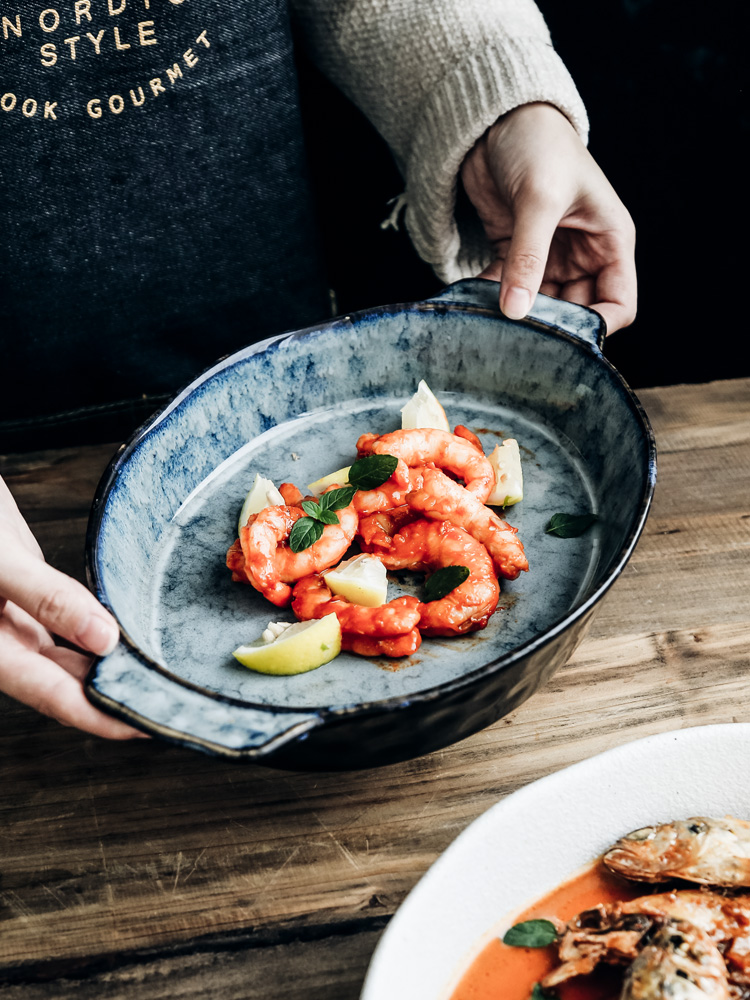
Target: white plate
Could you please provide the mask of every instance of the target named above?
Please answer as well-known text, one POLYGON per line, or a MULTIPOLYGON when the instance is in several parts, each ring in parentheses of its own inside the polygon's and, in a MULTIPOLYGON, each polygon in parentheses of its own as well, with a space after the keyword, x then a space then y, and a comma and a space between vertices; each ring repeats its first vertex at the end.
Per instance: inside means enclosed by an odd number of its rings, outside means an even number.
POLYGON ((625 833, 651 823, 698 815, 721 816, 727 813, 750 820, 750 723, 699 727, 660 734, 620 746, 537 781, 507 797, 473 822, 433 865, 400 907, 376 948, 360 1000, 446 1000, 469 965, 494 934, 501 933, 513 922, 512 916, 584 866, 625 833))

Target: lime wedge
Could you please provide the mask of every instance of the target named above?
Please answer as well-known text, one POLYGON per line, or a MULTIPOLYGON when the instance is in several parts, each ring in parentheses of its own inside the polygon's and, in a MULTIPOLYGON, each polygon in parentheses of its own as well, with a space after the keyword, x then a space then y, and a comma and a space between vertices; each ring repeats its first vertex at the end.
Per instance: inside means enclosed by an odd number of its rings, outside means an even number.
POLYGON ((505 439, 501 445, 497 445, 488 458, 496 474, 496 484, 486 502, 488 505, 507 506, 517 503, 523 499, 523 482, 520 453, 518 443, 515 439, 505 439))
POLYGON ((362 554, 344 561, 334 568, 323 573, 325 581, 333 593, 338 595, 355 604, 367 607, 378 607, 385 604, 387 596, 387 580, 386 569, 382 562, 374 555, 362 554))
POLYGON ((433 428, 450 431, 450 427, 444 409, 432 392, 425 381, 421 379, 416 393, 402 409, 402 429, 425 428, 433 428))
POLYGON ((334 659, 341 650, 341 630, 337 615, 331 614, 320 619, 291 624, 280 630, 282 623, 271 623, 263 636, 270 636, 271 641, 263 637, 255 643, 238 647, 233 653, 236 659, 245 666, 260 673, 275 675, 295 675, 315 669, 334 659))
POLYGON ((336 471, 312 483, 308 484, 308 488, 313 495, 319 498, 331 485, 346 486, 348 483, 348 477, 351 466, 336 471))
POLYGON ((246 497, 239 516, 238 529, 242 528, 247 522, 250 516, 258 513, 265 508, 271 506, 284 505, 284 499, 271 480, 265 478, 256 473, 253 485, 246 497))

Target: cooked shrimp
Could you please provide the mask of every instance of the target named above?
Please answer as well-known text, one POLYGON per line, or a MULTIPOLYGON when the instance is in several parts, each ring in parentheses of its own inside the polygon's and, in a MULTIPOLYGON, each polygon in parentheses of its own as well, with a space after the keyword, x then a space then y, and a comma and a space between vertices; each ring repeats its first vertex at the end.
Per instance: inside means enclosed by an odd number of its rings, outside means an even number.
POLYGON ((420 517, 408 505, 387 511, 377 513, 360 518, 357 534, 361 538, 363 546, 370 551, 390 548, 393 536, 406 524, 420 517))
POLYGON ((321 571, 335 565, 343 555, 354 537, 358 522, 357 514, 351 505, 337 512, 339 524, 325 526, 321 538, 306 549, 295 553, 285 544, 295 522, 305 515, 302 508, 294 506, 279 506, 264 508, 252 522, 241 529, 240 541, 245 560, 244 570, 251 585, 279 607, 287 606, 291 600, 292 592, 288 584, 312 573, 321 571))
POLYGON ((459 634, 484 628, 497 605, 499 597, 499 587, 493 569, 492 562, 484 546, 463 529, 449 523, 419 520, 403 526, 393 537, 389 549, 378 552, 378 556, 388 569, 434 570, 448 566, 464 566, 470 569, 470 576, 444 598, 421 605, 420 630, 424 635, 448 635, 459 634))
MULTIPOLYGON (((410 483, 409 472, 409 468, 406 462, 401 458, 396 456, 398 459, 396 467, 389 480, 401 487, 407 487, 410 483)), ((373 454, 373 446, 379 440, 379 436, 369 432, 361 435, 357 442, 358 457, 361 458, 373 454)))
POLYGON ((729 994, 726 967, 719 951, 706 935, 689 923, 670 921, 657 931, 649 943, 643 948, 626 973, 621 1000, 728 1000, 729 994))
POLYGON ((359 636, 352 633, 343 633, 342 638, 342 649, 350 651, 363 656, 387 656, 393 658, 408 656, 415 652, 421 644, 421 633, 415 628, 401 636, 381 638, 379 639, 368 636, 359 636))
POLYGON ((603 857, 604 864, 615 873, 630 879, 648 882, 660 882, 675 878, 698 883, 729 887, 750 886, 750 823, 731 817, 720 819, 696 817, 639 829, 621 838, 603 857))
POLYGON ((528 571, 528 561, 525 555, 523 545, 517 537, 517 530, 499 517, 463 487, 452 480, 438 469, 425 469, 423 473, 423 487, 409 493, 406 498, 409 506, 431 519, 459 525, 485 546, 491 557, 498 575, 510 580, 517 578, 521 571, 528 571))
MULTIPOLYGON (((333 594, 321 575, 316 573, 302 579, 295 585, 292 608, 296 616, 303 621, 320 618, 332 613, 336 614, 341 625, 343 646, 357 652, 367 644, 354 642, 359 638, 366 637, 373 640, 392 639, 404 636, 416 628, 420 618, 420 603, 417 598, 409 596, 397 598, 379 607, 367 607, 355 604, 333 594)), ((414 650, 410 648, 407 652, 387 653, 384 647, 379 647, 380 652, 386 655, 407 655, 414 650)))
POLYGON ((299 506, 303 499, 303 495, 296 485, 292 483, 282 483, 279 487, 279 491, 283 497, 284 501, 287 506, 299 506))
POLYGON ((395 636, 404 634, 416 626, 419 620, 419 602, 417 598, 409 596, 398 598, 378 607, 367 607, 355 604, 333 594, 322 576, 316 573, 299 580, 295 587, 292 608, 296 616, 303 621, 322 617, 331 613, 336 613, 344 632, 377 637, 395 636))
POLYGON ((368 490, 358 490, 354 495, 352 503, 360 518, 379 512, 392 510, 405 505, 407 493, 422 486, 424 467, 416 467, 411 469, 406 469, 406 483, 398 482, 392 477, 376 489, 368 490))
POLYGON ((286 582, 294 582, 315 572, 320 572, 333 566, 341 559, 355 536, 358 524, 356 512, 350 506, 342 510, 335 512, 339 518, 339 525, 326 525, 321 538, 307 549, 295 553, 287 546, 280 547, 276 554, 276 565, 282 580, 286 582))
POLYGON ((250 584, 270 601, 280 607, 287 606, 291 599, 291 588, 282 581, 276 563, 276 557, 279 546, 287 541, 294 523, 305 514, 300 507, 280 506, 266 507, 240 529, 240 542, 245 561, 244 571, 250 584))
POLYGON ((371 454, 390 454, 411 467, 431 464, 446 470, 464 481, 466 489, 481 502, 486 501, 495 484, 495 473, 488 459, 470 443, 464 439, 449 432, 431 428, 416 428, 395 431, 381 436, 373 441, 369 435, 363 435, 358 442, 358 449, 362 450, 363 438, 367 438, 364 444, 371 454))

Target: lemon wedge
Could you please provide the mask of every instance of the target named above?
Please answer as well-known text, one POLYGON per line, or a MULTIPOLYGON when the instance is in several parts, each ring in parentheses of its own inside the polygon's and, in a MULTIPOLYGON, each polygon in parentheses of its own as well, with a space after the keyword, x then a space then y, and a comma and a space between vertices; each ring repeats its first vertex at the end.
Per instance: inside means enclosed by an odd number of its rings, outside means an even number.
POLYGON ((331 591, 354 604, 367 607, 378 607, 385 604, 387 596, 387 582, 386 569, 382 562, 374 555, 362 554, 346 560, 333 569, 322 574, 331 591))
POLYGON ((334 659, 341 650, 341 628, 336 614, 330 614, 320 619, 291 624, 283 623, 271 623, 256 643, 241 646, 232 652, 236 659, 245 666, 260 673, 281 676, 295 675, 313 670, 334 659))
POLYGON ((450 427, 444 409, 432 392, 425 381, 421 379, 416 393, 402 409, 402 429, 425 428, 433 428, 450 431, 450 427))
POLYGON ((256 473, 254 482, 244 501, 239 517, 238 528, 241 529, 247 522, 250 516, 258 513, 265 508, 271 506, 284 505, 284 499, 271 480, 265 478, 256 473))
POLYGON ((513 439, 505 439, 501 445, 497 445, 488 458, 496 474, 496 480, 495 487, 486 501, 488 505, 507 506, 517 503, 523 499, 523 483, 520 452, 517 440, 513 439))
POLYGON ((327 488, 333 485, 344 486, 348 484, 348 477, 351 466, 336 471, 307 485, 310 492, 317 497, 321 496, 327 488))

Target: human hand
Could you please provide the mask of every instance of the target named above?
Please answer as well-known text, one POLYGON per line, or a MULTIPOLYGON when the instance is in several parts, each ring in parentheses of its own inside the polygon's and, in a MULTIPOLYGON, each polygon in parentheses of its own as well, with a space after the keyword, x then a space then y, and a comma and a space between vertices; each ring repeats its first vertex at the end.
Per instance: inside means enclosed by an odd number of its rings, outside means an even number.
POLYGON ((521 319, 527 314, 538 291, 593 308, 603 316, 609 333, 628 325, 635 318, 637 291, 634 258, 635 230, 629 214, 566 117, 551 105, 536 103, 520 106, 502 117, 479 141, 465 158, 461 173, 463 185, 498 256, 481 274, 482 278, 502 279, 499 307, 508 318, 521 319))
POLYGON ((60 722, 106 738, 125 739, 143 736, 139 731, 97 710, 84 695, 83 682, 92 661, 92 656, 56 644, 54 635, 61 636, 84 650, 103 655, 114 649, 119 637, 119 630, 114 620, 85 587, 47 564, 37 543, 21 515, 6 485, 0 478, 0 691, 60 722))

